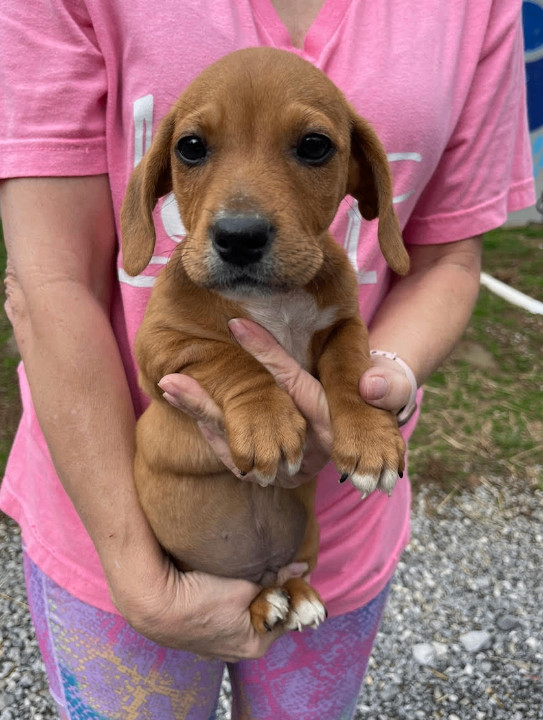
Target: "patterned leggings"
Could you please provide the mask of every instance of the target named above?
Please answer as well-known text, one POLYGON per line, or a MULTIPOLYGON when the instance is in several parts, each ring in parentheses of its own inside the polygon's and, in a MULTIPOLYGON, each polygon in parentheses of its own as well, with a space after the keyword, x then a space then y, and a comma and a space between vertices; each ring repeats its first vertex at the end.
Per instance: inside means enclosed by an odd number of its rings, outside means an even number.
MULTIPOLYGON (((51 692, 62 720, 214 720, 224 667, 221 661, 207 661, 189 653, 160 647, 137 633, 119 616, 102 611, 79 601, 48 578, 25 554, 24 563, 30 610, 49 680, 51 692)), ((228 665, 232 688, 232 720, 349 720, 353 717, 367 663, 389 591, 388 585, 377 597, 364 607, 345 615, 329 619, 317 630, 290 632, 274 643, 264 658, 228 665)))

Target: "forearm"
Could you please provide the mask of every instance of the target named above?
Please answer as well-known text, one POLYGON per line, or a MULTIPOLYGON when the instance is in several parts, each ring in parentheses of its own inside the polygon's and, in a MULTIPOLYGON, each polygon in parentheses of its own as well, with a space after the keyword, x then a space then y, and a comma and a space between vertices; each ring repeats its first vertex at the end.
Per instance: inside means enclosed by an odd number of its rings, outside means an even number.
POLYGON ((61 480, 104 560, 111 547, 112 558, 128 540, 128 533, 135 537, 147 527, 138 503, 132 480, 132 462, 134 447, 134 415, 124 370, 109 318, 109 312, 115 252, 115 236, 112 217, 108 215, 109 189, 106 177, 88 178, 12 180, 0 185, 5 236, 8 252, 8 269, 6 278, 7 310, 26 369, 37 414, 61 480))
POLYGON ((420 386, 448 355, 459 340, 469 321, 478 293, 480 269, 480 239, 473 238, 452 244, 441 252, 437 247, 435 258, 425 258, 422 263, 419 248, 415 250, 414 264, 410 273, 396 282, 380 307, 370 327, 370 348, 395 352, 411 367, 420 386))
POLYGON ((67 282, 62 288, 44 289, 41 294, 43 310, 29 309, 26 319, 15 321, 16 335, 20 346, 38 418, 62 483, 95 544, 107 570, 114 564, 113 558, 146 535, 147 525, 139 506, 133 484, 132 469, 134 446, 134 414, 122 363, 107 317, 98 303, 67 282))

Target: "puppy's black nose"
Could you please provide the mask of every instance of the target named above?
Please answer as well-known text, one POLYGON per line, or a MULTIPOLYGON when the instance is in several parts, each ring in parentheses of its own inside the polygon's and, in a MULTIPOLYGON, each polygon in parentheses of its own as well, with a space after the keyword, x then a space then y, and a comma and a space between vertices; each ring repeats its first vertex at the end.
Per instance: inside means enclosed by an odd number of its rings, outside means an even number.
POLYGON ((257 215, 233 215, 219 218, 211 228, 213 246, 223 261, 238 266, 243 266, 260 261, 273 239, 274 229, 267 219, 257 215))

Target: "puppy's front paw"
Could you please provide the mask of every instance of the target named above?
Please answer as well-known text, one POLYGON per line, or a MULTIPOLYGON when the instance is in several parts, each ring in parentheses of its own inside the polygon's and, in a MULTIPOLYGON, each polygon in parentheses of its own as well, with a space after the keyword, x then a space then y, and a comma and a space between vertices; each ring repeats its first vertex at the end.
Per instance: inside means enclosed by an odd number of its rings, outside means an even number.
POLYGON ((334 436, 332 458, 343 480, 349 477, 352 483, 360 492, 363 498, 376 489, 380 489, 390 495, 396 483, 398 475, 404 471, 405 444, 397 426, 395 417, 389 412, 363 404, 357 405, 347 411, 343 412, 332 420, 334 436))
POLYGON ((246 473, 253 471, 261 485, 266 486, 275 479, 279 464, 282 460, 292 476, 298 472, 302 461, 306 427, 305 421, 289 396, 276 386, 271 392, 225 413, 225 421, 229 445, 234 462, 240 471, 246 473))

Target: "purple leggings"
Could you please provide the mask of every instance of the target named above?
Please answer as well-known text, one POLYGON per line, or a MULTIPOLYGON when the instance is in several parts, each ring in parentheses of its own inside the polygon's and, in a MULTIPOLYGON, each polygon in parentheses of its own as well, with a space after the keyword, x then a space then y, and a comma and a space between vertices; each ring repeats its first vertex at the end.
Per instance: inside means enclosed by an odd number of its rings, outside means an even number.
MULTIPOLYGON (((119 616, 102 611, 80 601, 54 583, 24 554, 24 564, 30 610, 48 676, 52 697, 57 702, 60 720, 214 720, 224 667, 222 662, 204 660, 190 653, 161 647, 140 635, 119 616)), ((274 643, 264 658, 227 665, 232 687, 232 720, 350 720, 354 714, 369 656, 388 595, 390 583, 375 599, 360 609, 328 620, 317 630, 308 629, 302 633, 290 632, 274 643)))

